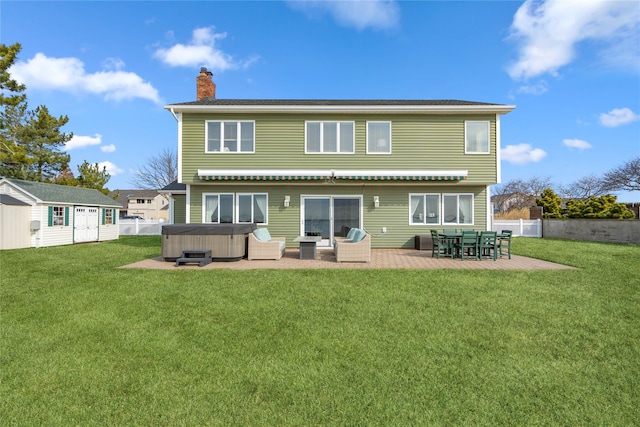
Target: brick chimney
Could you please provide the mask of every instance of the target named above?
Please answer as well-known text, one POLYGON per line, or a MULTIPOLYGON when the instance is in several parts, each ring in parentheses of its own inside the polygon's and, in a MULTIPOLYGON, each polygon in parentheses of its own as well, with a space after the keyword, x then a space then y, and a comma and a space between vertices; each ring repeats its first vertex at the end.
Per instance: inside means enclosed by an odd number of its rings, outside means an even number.
POLYGON ((215 98, 216 86, 212 79, 213 72, 208 71, 206 67, 202 67, 200 71, 200 75, 196 78, 197 96, 197 101, 210 97, 215 98))

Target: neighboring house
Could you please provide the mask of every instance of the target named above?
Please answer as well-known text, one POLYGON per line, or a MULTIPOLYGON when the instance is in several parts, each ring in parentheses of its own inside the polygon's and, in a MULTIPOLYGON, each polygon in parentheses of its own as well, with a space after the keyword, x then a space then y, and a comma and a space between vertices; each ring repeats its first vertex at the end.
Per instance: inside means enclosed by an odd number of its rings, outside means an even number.
POLYGON ((110 196, 116 199, 123 207, 119 216, 139 216, 146 220, 160 220, 167 221, 169 218, 169 201, 167 196, 155 190, 128 190, 116 190, 111 192, 110 196))
POLYGON ((168 221, 173 224, 177 224, 186 223, 186 185, 178 183, 177 181, 174 181, 158 191, 163 194, 166 194, 169 199, 169 216, 168 221))
POLYGON ((0 179, 0 249, 9 249, 52 246, 86 242, 92 242, 119 239, 119 230, 117 224, 118 212, 121 205, 98 190, 11 179, 0 179))
POLYGON ((197 80, 198 101, 165 105, 178 122, 178 183, 184 184, 185 223, 235 223, 254 222, 269 228, 271 236, 285 236, 291 246, 296 236, 318 231, 322 237, 321 246, 331 246, 334 237, 345 235, 348 228, 363 227, 371 234, 373 247, 414 247, 415 236, 446 227, 485 230, 490 228, 490 185, 500 182, 500 118, 516 107, 509 105, 450 100, 264 100, 216 99, 211 73, 204 68, 197 80))

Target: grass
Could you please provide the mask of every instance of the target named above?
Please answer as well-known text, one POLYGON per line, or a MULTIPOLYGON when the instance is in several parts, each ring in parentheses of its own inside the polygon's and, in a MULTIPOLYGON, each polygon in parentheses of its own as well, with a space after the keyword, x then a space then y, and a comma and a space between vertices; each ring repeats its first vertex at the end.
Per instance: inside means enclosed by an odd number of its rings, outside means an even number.
POLYGON ((640 247, 620 245, 534 239, 513 239, 513 252, 579 267, 568 271, 353 270, 160 271, 117 269, 121 265, 160 255, 159 237, 124 237, 116 242, 0 252, 0 425, 221 425, 382 425, 634 425, 640 417, 640 283, 638 263, 640 247))

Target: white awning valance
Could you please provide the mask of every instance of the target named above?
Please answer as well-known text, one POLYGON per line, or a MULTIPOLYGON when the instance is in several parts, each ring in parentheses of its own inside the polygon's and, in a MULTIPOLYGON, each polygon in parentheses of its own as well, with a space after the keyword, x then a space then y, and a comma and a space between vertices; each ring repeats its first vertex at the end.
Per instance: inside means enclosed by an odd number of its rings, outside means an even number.
POLYGON ((467 179, 468 171, 464 170, 302 170, 280 169, 214 169, 206 170, 200 169, 197 174, 201 180, 210 181, 244 181, 248 180, 267 181, 323 180, 328 179, 358 180, 375 181, 458 181, 467 179))

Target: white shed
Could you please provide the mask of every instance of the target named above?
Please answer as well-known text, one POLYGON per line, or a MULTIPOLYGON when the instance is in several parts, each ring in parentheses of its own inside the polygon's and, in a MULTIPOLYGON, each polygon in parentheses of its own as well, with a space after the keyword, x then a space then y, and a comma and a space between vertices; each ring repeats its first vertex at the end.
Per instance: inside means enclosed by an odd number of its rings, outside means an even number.
POLYGON ((97 190, 13 179, 0 179, 0 249, 53 246, 85 242, 92 242, 119 239, 119 228, 116 222, 119 215, 120 204, 97 190))

